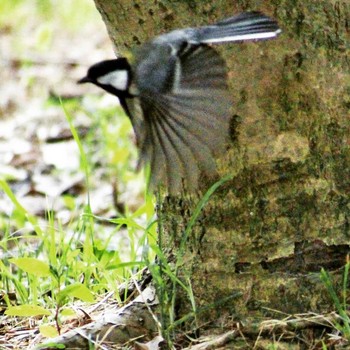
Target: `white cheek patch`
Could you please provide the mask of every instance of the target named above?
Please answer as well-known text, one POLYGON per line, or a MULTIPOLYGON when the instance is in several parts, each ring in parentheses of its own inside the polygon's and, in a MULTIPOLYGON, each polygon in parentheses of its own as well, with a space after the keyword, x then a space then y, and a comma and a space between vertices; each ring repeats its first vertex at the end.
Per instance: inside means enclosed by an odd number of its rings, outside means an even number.
POLYGON ((97 80, 97 82, 104 85, 110 85, 112 86, 116 89, 123 91, 127 90, 128 84, 128 72, 125 70, 117 70, 100 77, 97 80))

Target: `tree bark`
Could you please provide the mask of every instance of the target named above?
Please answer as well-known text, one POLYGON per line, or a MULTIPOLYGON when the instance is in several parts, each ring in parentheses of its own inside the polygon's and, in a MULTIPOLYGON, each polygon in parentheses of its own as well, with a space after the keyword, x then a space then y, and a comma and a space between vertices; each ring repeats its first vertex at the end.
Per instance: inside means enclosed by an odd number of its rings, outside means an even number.
MULTIPOLYGON (((94 0, 119 53, 142 43, 156 35, 177 28, 207 24, 246 10, 258 10, 277 19, 284 33, 276 40, 254 43, 230 44, 218 47, 229 67, 229 82, 234 101, 230 134, 232 141, 226 156, 220 160, 219 169, 222 176, 231 174, 233 179, 216 192, 203 210, 185 245, 185 251, 179 253, 184 232, 200 196, 161 197, 159 215, 162 221, 161 244, 163 249, 171 250, 175 263, 181 254, 182 262, 178 267, 179 278, 191 289, 176 288, 176 319, 192 314, 195 303, 190 302, 190 289, 193 293, 197 312, 196 325, 210 324, 210 328, 229 328, 228 320, 243 321, 249 317, 277 317, 280 313, 327 312, 335 307, 319 277, 319 272, 322 267, 333 273, 336 287, 350 247, 350 112, 350 57, 349 53, 350 31, 350 1, 309 0, 229 1, 166 1, 94 0)), ((167 293, 170 301, 174 296, 173 289, 167 293)))

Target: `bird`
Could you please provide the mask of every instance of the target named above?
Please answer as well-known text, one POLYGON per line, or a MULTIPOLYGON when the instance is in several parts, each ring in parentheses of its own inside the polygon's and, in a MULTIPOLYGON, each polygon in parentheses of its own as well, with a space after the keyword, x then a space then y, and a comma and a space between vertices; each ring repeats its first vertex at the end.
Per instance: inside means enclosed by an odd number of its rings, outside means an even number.
POLYGON ((239 14, 206 26, 179 29, 157 36, 134 50, 132 63, 125 56, 98 62, 89 68, 86 75, 78 83, 91 83, 118 97, 123 110, 130 119, 136 138, 136 145, 139 151, 137 170, 149 163, 150 169, 149 189, 156 190, 161 185, 171 193, 175 194, 182 190, 190 191, 197 190, 204 176, 211 178, 216 172, 216 158, 225 151, 228 140, 232 103, 228 85, 228 74, 225 61, 212 45, 216 44, 276 38, 281 31, 277 21, 259 12, 253 11, 239 14))

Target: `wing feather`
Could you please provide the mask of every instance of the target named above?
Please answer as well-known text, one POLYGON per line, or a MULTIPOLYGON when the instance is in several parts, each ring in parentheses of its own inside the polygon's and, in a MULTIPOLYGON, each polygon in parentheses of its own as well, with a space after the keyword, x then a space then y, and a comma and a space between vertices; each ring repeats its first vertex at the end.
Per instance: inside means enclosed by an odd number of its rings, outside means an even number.
POLYGON ((141 108, 144 120, 142 130, 135 131, 137 135, 143 135, 141 141, 137 143, 141 150, 140 155, 140 164, 151 162, 151 187, 155 187, 159 183, 165 184, 170 192, 175 193, 181 189, 182 180, 186 181, 186 188, 195 189, 198 185, 198 181, 201 171, 211 176, 216 170, 214 155, 223 149, 228 136, 231 100, 226 82, 227 76, 225 63, 218 53, 210 47, 203 45, 185 48, 177 63, 179 79, 174 79, 174 84, 170 90, 156 94, 152 91, 142 90, 139 95, 141 108))
MULTIPOLYGON (((162 151, 165 157, 164 160, 162 179, 165 179, 166 181, 165 185, 169 188, 179 189, 181 185, 181 180, 184 175, 184 164, 177 146, 176 139, 175 141, 167 125, 164 121, 164 117, 162 113, 156 108, 153 115, 157 120, 153 125, 155 132, 153 136, 157 138, 162 151)), ((150 182, 151 189, 155 187, 158 181, 155 178, 151 177, 151 184, 150 182)))

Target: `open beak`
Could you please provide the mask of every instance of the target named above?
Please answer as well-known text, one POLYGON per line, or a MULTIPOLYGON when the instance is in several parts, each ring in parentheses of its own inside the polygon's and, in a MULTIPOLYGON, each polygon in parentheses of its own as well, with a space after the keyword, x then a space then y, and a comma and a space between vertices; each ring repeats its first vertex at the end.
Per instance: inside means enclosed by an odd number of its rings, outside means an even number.
POLYGON ((91 79, 90 78, 86 76, 87 77, 84 77, 76 82, 79 84, 81 84, 91 82, 91 79))

